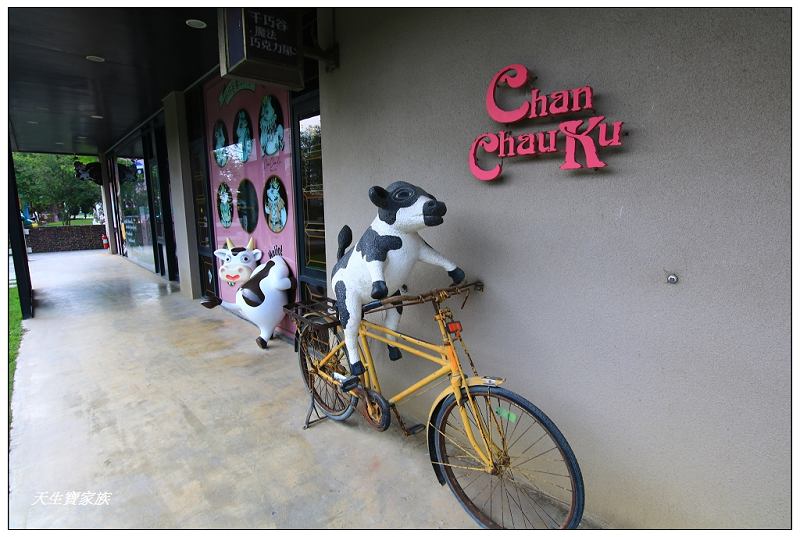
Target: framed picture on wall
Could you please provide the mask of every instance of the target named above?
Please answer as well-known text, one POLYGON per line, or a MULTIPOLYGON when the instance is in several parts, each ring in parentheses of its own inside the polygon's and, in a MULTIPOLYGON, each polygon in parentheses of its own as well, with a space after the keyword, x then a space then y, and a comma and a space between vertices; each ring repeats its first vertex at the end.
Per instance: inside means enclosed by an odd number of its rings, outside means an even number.
POLYGON ((229 156, 227 150, 229 143, 228 141, 227 128, 222 120, 218 120, 215 124, 213 131, 213 152, 215 161, 219 167, 223 167, 227 164, 229 156))
POLYGON ((264 192, 264 210, 268 225, 271 231, 275 233, 279 233, 285 228, 288 217, 288 199, 286 189, 281 180, 278 176, 274 175, 269 177, 265 185, 264 192))
POLYGON ((228 228, 231 226, 233 218, 233 197, 230 188, 226 183, 221 183, 217 190, 217 202, 218 214, 221 224, 224 228, 228 228))
POLYGON ((253 149, 253 136, 251 123, 249 115, 245 109, 240 109, 235 116, 234 131, 234 141, 236 145, 236 153, 242 163, 247 162, 249 159, 253 149))
POLYGON ((284 148, 284 119, 280 104, 277 98, 272 95, 265 95, 262 100, 259 116, 259 138, 262 155, 267 156, 274 156, 284 148))

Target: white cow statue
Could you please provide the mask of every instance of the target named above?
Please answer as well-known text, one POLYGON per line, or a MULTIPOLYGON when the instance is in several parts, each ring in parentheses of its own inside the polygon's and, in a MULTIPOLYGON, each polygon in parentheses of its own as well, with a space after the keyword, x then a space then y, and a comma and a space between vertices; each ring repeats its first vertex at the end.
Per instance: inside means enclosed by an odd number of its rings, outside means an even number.
MULTIPOLYGON (((365 371, 357 352, 357 334, 362 315, 362 306, 372 300, 400 294, 400 288, 404 288, 413 266, 419 261, 442 267, 456 285, 464 280, 466 274, 458 266, 444 257, 426 242, 418 233, 423 228, 441 225, 447 207, 420 187, 398 180, 385 189, 374 185, 369 191, 369 198, 378 208, 378 214, 354 248, 345 251, 352 241, 352 231, 347 225, 342 228, 338 237, 337 262, 333 269, 331 283, 335 292, 340 321, 344 331, 351 376, 343 382, 343 388, 348 389, 358 382, 357 377, 365 371)), ((387 310, 385 325, 395 331, 399 323, 402 307, 387 310)), ((389 345, 390 360, 399 360, 402 356, 398 348, 389 345)))
MULTIPOLYGON (((267 348, 269 340, 273 337, 275 329, 284 317, 283 307, 289 302, 289 290, 293 287, 288 266, 282 256, 274 256, 265 264, 257 266, 247 280, 240 284, 235 297, 235 303, 225 302, 216 297, 209 298, 200 303, 210 309, 220 305, 226 310, 241 314, 244 318, 259 328, 260 333, 256 340, 257 345, 263 349, 267 348)), ((258 252, 259 260, 261 256, 260 250, 251 250, 251 243, 245 251, 258 252)))

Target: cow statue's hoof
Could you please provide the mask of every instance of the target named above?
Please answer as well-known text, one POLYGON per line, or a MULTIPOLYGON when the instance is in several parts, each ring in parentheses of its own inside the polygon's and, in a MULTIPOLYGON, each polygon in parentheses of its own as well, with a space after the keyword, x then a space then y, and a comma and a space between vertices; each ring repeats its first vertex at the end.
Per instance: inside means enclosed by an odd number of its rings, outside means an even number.
POLYGON ((222 302, 218 297, 210 297, 202 301, 201 300, 201 305, 208 309, 212 309, 215 307, 219 306, 222 302))
POLYGON ((388 289, 385 281, 377 281, 372 283, 371 297, 374 299, 380 299, 384 298, 388 296, 388 289))
POLYGON ((353 364, 350 364, 350 371, 351 375, 356 377, 361 375, 365 373, 365 368, 362 363, 359 359, 359 361, 353 364))
POLYGON ((456 268, 448 272, 448 274, 451 278, 454 284, 458 284, 465 280, 465 274, 463 270, 457 267, 456 268))
POLYGON ((257 345, 262 349, 267 349, 268 344, 266 340, 259 336, 256 340, 257 345))
POLYGON ((396 347, 392 346, 388 346, 389 355, 389 359, 393 361, 396 361, 402 358, 402 354, 400 350, 396 347))

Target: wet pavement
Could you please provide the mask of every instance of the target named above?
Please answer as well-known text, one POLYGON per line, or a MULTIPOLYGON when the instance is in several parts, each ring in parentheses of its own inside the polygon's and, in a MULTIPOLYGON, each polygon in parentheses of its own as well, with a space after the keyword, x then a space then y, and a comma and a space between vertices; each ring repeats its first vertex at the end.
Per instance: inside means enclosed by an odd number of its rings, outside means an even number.
POLYGON ((345 424, 324 421, 307 430, 301 429, 309 402, 292 345, 274 339, 266 352, 256 346, 257 329, 220 309, 208 310, 180 295, 177 286, 105 250, 31 255, 30 267, 37 306, 34 319, 26 320, 15 380, 9 466, 10 478, 10 528, 468 528, 477 527, 446 487, 439 486, 428 459, 424 434, 406 439, 395 426, 380 434, 353 416, 345 424))

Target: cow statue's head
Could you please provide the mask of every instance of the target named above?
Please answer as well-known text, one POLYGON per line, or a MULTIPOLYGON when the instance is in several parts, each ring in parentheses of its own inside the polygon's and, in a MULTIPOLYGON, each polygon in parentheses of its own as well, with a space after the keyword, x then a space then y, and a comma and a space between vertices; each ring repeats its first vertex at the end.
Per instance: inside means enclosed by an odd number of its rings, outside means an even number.
POLYGON ((369 192, 369 197, 373 204, 378 207, 378 215, 381 220, 401 231, 411 232, 418 231, 426 227, 440 225, 446 212, 446 205, 419 187, 403 181, 398 181, 389 185, 387 189, 374 185, 369 192))
POLYGON ((247 281, 256 267, 262 256, 262 252, 254 247, 255 246, 253 238, 251 237, 246 247, 235 247, 230 239, 227 239, 225 247, 215 250, 214 255, 219 258, 222 262, 218 272, 221 279, 231 286, 247 281))

